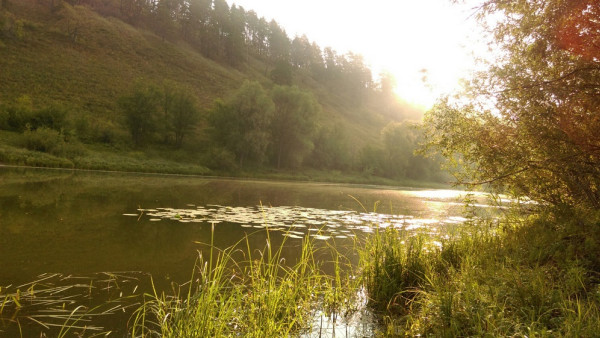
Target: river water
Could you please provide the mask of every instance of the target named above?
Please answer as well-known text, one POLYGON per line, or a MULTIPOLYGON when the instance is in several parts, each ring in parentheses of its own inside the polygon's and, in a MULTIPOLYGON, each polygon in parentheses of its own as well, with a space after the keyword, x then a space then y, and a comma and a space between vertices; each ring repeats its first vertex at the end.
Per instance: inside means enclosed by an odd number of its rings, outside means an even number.
MULTIPOLYGON (((261 181, 157 175, 30 169, 0 167, 0 286, 16 288, 30 282, 46 278, 46 283, 58 283, 59 279, 81 278, 102 282, 119 275, 135 289, 145 287, 139 276, 151 274, 159 288, 187 281, 198 255, 212 239, 217 247, 226 248, 251 233, 250 246, 261 249, 265 244, 264 228, 269 228, 271 238, 276 244, 286 240, 286 255, 293 257, 302 237, 309 236, 324 243, 344 243, 369 233, 376 227, 396 227, 408 230, 439 231, 462 221, 464 192, 452 190, 432 190, 358 185, 261 181)), ((8 330, 11 321, 3 320, 0 329, 8 330)), ((122 320, 118 325, 127 325, 122 320)))

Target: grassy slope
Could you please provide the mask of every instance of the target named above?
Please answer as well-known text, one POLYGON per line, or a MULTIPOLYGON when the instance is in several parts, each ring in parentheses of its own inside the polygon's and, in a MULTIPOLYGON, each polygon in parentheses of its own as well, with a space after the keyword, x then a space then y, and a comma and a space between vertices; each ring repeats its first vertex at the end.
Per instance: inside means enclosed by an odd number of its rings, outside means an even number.
MULTIPOLYGON (((165 81, 172 81, 190 86, 198 97, 202 108, 208 108, 216 98, 224 97, 239 87, 245 78, 261 81, 268 89, 272 84, 264 75, 265 65, 258 60, 250 60, 238 69, 227 67, 205 58, 184 43, 164 41, 152 33, 131 26, 115 18, 105 18, 84 7, 71 7, 67 5, 52 15, 42 6, 33 11, 29 5, 11 3, 11 16, 24 20, 23 36, 19 39, 3 39, 0 43, 0 102, 10 102, 23 95, 29 95, 37 106, 53 103, 61 103, 92 120, 117 126, 121 125, 116 103, 116 98, 130 90, 135 82, 140 80, 159 84, 165 81), (69 32, 78 26, 78 33, 75 42, 70 38, 69 32)), ((310 78, 298 75, 295 82, 313 91, 323 106, 322 124, 339 123, 347 127, 350 140, 358 148, 368 142, 377 142, 380 130, 387 121, 377 117, 372 107, 358 109, 349 104, 345 98, 335 96, 310 78)))
POLYGON ((39 102, 61 102, 95 113, 114 114, 116 106, 115 98, 128 91, 137 79, 160 83, 164 80, 171 80, 192 86, 203 105, 208 106, 214 99, 235 88, 244 76, 235 70, 226 68, 202 57, 188 48, 164 41, 152 34, 132 27, 114 18, 102 18, 87 8, 66 6, 55 15, 34 17, 28 8, 19 8, 15 4, 13 12, 29 21, 24 30, 24 38, 4 41, 0 61, 1 72, 0 91, 1 99, 10 100, 23 95, 29 95, 39 102), (74 43, 68 36, 69 27, 79 26, 77 39, 74 43))

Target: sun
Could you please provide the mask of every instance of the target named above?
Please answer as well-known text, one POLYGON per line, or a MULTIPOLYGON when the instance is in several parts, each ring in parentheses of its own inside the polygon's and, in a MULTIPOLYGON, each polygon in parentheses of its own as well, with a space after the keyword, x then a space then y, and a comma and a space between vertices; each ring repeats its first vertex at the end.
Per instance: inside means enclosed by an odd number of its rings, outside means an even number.
POLYGON ((405 101, 424 108, 430 108, 439 96, 457 89, 461 78, 466 77, 473 65, 473 50, 480 49, 476 41, 477 28, 469 5, 452 4, 446 0, 401 1, 373 0, 367 3, 341 0, 227 0, 231 4, 235 3, 264 17, 268 20, 275 19, 286 31, 289 37, 305 35, 323 48, 331 47, 340 54, 351 52, 362 55, 376 78, 383 70, 395 76, 397 84, 396 94, 405 101))

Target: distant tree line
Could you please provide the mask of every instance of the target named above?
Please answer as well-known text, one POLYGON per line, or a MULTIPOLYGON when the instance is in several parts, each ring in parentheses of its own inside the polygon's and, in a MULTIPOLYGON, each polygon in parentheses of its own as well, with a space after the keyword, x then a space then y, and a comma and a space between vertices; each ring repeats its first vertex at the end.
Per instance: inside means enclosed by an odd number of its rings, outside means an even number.
POLYGON ((414 154, 422 139, 422 133, 415 122, 391 122, 381 132, 381 142, 375 145, 367 145, 355 154, 352 153, 344 129, 338 126, 322 126, 319 122, 321 107, 311 92, 302 90, 296 86, 275 86, 267 92, 257 81, 246 81, 233 95, 224 99, 217 99, 205 115, 203 131, 198 129, 200 113, 190 92, 167 86, 161 89, 156 86, 138 84, 132 93, 122 97, 119 101, 132 142, 137 148, 153 143, 171 144, 178 148, 182 146, 183 136, 192 133, 204 135, 209 144, 206 148, 205 164, 216 170, 231 170, 267 167, 279 169, 294 169, 305 167, 328 170, 357 171, 370 175, 399 179, 418 179, 441 180, 438 161, 419 157, 414 154))
POLYGON ((303 90, 296 86, 276 86, 266 91, 257 81, 247 81, 229 97, 216 100, 209 110, 200 110, 196 97, 191 89, 169 82, 158 85, 138 81, 130 92, 117 99, 122 121, 117 126, 82 116, 63 106, 52 105, 36 110, 30 97, 24 96, 9 104, 0 104, 0 129, 20 133, 16 144, 28 149, 70 158, 85 155, 85 143, 106 143, 121 147, 128 143, 135 149, 161 148, 187 151, 185 156, 200 156, 199 163, 219 171, 255 170, 260 168, 289 169, 309 168, 360 173, 396 179, 444 180, 439 168, 439 161, 420 157, 414 154, 422 138, 421 131, 414 122, 391 122, 381 131, 380 142, 368 144, 360 149, 353 149, 345 128, 337 123, 323 125, 320 118, 322 108, 310 91, 303 90), (119 130, 127 131, 121 135, 119 130))
POLYGON ((291 39, 283 28, 274 20, 268 21, 253 11, 235 5, 229 6, 225 0, 36 0, 40 2, 47 2, 51 8, 58 8, 62 2, 72 5, 85 5, 102 15, 116 17, 135 26, 152 30, 163 39, 169 41, 184 40, 204 56, 235 67, 242 65, 251 58, 256 58, 265 63, 264 73, 278 85, 292 85, 295 72, 302 72, 325 84, 329 89, 359 103, 365 100, 369 93, 382 87, 373 80, 372 72, 361 55, 352 53, 341 55, 330 47, 322 48, 304 36, 297 36, 291 39))
MULTIPOLYGON (((413 155, 422 133, 409 122, 392 122, 381 131, 380 139, 365 146, 356 147, 348 128, 351 124, 343 118, 325 121, 315 94, 299 87, 304 82, 297 80, 312 78, 316 82, 305 88, 323 88, 325 95, 354 108, 343 110, 344 114, 364 111, 355 108, 364 102, 370 104, 361 119, 397 119, 396 113, 402 109, 393 93, 393 77, 387 73, 382 76, 379 85, 373 81, 371 72, 360 55, 351 53, 340 55, 330 48, 322 49, 304 36, 291 39, 275 21, 268 22, 251 11, 235 6, 229 7, 224 0, 157 0, 151 1, 129 0, 24 0, 56 11, 72 8, 63 4, 88 6, 103 15, 116 17, 142 28, 150 29, 165 40, 184 40, 205 56, 235 67, 242 67, 244 63, 252 64, 272 80, 267 89, 257 82, 247 81, 229 96, 216 100, 209 109, 202 109, 194 89, 174 82, 150 83, 142 79, 116 101, 117 114, 109 118, 57 104, 35 109, 31 99, 25 96, 11 102, 0 103, 0 129, 20 133, 18 144, 31 150, 47 152, 59 156, 81 156, 86 152, 83 144, 102 143, 118 149, 156 150, 182 154, 180 158, 193 161, 220 171, 309 168, 359 173, 399 179, 439 179, 439 164, 413 155)), ((18 21, 5 11, 6 27, 1 33, 10 38, 18 38, 18 21)), ((73 20, 68 33, 73 42, 77 42, 77 25, 84 25, 73 20)))

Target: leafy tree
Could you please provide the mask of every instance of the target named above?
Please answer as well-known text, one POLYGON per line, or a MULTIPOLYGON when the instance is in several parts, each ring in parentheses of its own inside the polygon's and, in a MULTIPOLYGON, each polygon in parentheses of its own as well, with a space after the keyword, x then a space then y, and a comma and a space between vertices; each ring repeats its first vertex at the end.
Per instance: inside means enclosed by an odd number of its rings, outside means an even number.
POLYGON ((381 134, 384 147, 384 157, 383 170, 386 176, 390 177, 401 178, 407 177, 409 168, 415 159, 413 153, 417 146, 416 141, 416 133, 409 123, 403 123, 391 122, 382 130, 381 134))
POLYGON ((297 87, 277 86, 272 90, 271 96, 275 106, 275 109, 271 125, 272 142, 274 157, 276 161, 277 168, 283 167, 296 167, 301 164, 305 156, 309 154, 313 147, 312 139, 315 129, 315 119, 321 108, 310 93, 302 91, 297 87))
POLYGON ((156 87, 139 84, 137 84, 133 92, 129 95, 124 96, 119 99, 119 105, 125 116, 125 123, 130 133, 135 146, 139 147, 145 144, 151 136, 157 129, 157 118, 161 96, 160 92, 156 87))
POLYGON ((273 103, 267 94, 258 82, 245 81, 241 88, 234 94, 232 98, 226 101, 217 100, 209 116, 209 121, 212 127, 213 141, 235 154, 241 168, 247 161, 259 164, 264 161, 270 138, 270 124, 273 112, 273 103))
POLYGON ((416 180, 441 181, 446 179, 441 172, 441 166, 439 157, 426 158, 416 153, 419 147, 423 142, 423 132, 418 123, 407 121, 401 123, 395 122, 389 123, 381 132, 383 146, 383 153, 384 157, 382 163, 384 175, 391 178, 407 178, 416 180))
POLYGON ((318 132, 313 142, 314 146, 313 151, 309 160, 311 165, 316 168, 323 169, 330 169, 343 170, 349 168, 350 158, 347 137, 346 138, 345 130, 339 123, 335 123, 332 127, 321 127, 318 132))
POLYGON ((358 104, 365 98, 372 86, 372 77, 371 70, 365 65, 363 56, 358 54, 349 53, 342 57, 338 63, 341 64, 343 76, 343 86, 352 99, 358 104))
POLYGON ((385 157, 383 147, 371 144, 367 144, 361 149, 359 153, 358 164, 358 169, 363 170, 361 171, 367 175, 372 175, 385 176, 384 165, 384 159, 385 157))
POLYGON ((310 54, 311 56, 311 60, 309 68, 313 77, 318 78, 316 79, 322 78, 325 71, 325 65, 323 57, 323 53, 319 45, 314 42, 311 45, 311 50, 310 54))
POLYGON ((199 111, 197 107, 196 98, 188 91, 180 90, 174 94, 174 98, 171 104, 171 112, 170 125, 173 131, 175 138, 175 146, 179 148, 182 146, 184 136, 190 133, 194 128, 199 116, 199 111))
POLYGON ((429 149, 438 150, 455 164, 454 173, 460 183, 487 184, 497 191, 511 192, 518 196, 526 196, 558 206, 600 209, 600 99, 600 23, 600 2, 590 0, 524 0, 514 1, 492 0, 483 3, 478 12, 479 19, 488 25, 493 36, 492 47, 497 50, 496 59, 488 65, 486 70, 477 74, 456 98, 444 98, 427 114, 425 123, 429 149))
POLYGON ((159 122, 157 125, 157 131, 162 135, 164 144, 174 144, 178 149, 182 146, 184 136, 194 129, 199 117, 199 111, 197 107, 196 98, 189 89, 172 82, 167 81, 163 85, 160 97, 159 108, 161 112, 157 118, 159 122))
POLYGON ((394 75, 387 71, 385 71, 380 74, 380 90, 384 97, 390 97, 394 95, 394 93, 393 93, 397 86, 397 81, 394 75))
POLYGON ((273 69, 270 73, 270 77, 275 84, 282 85, 291 85, 293 81, 293 70, 291 65, 288 61, 284 60, 279 60, 281 61, 277 61, 273 69))

